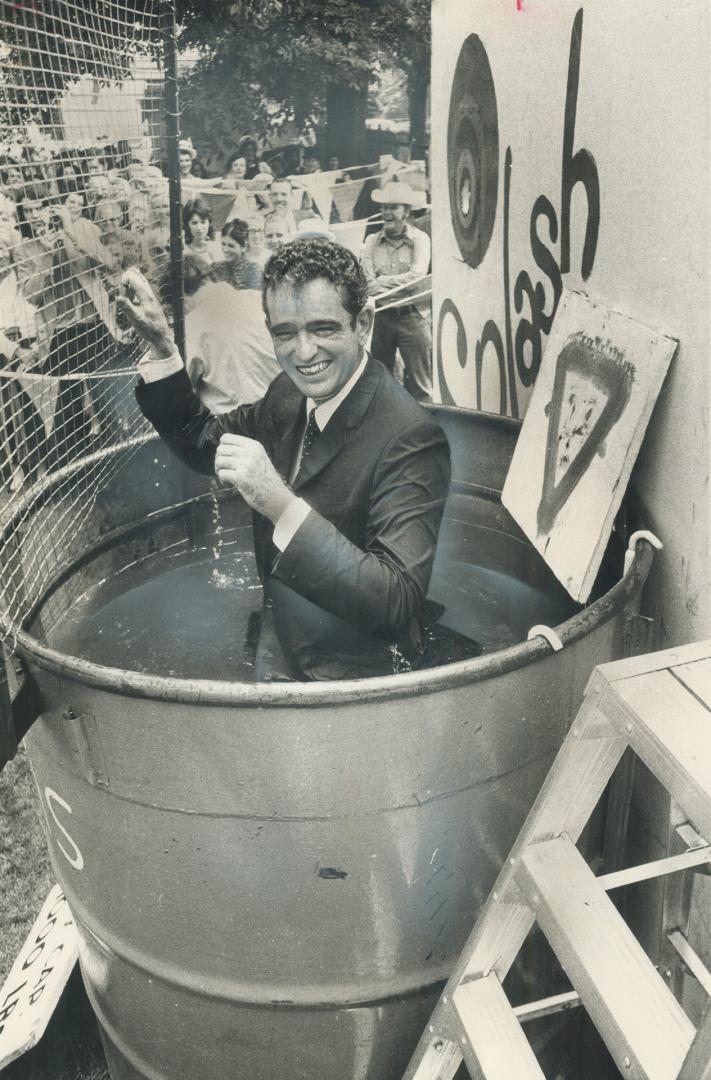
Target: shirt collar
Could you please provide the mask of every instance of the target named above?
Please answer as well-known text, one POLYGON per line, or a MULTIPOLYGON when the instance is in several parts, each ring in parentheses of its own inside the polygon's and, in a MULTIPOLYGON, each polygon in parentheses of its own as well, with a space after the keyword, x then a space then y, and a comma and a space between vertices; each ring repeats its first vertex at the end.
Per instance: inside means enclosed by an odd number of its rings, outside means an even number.
POLYGON ((318 405, 310 398, 306 398, 306 412, 307 418, 314 409, 314 416, 319 430, 323 431, 336 410, 349 394, 364 372, 369 355, 364 350, 362 359, 358 367, 348 381, 334 397, 318 405))
POLYGON ((404 232, 400 236, 393 238, 386 235, 384 227, 381 231, 378 238, 378 243, 386 242, 394 245, 404 242, 410 244, 414 244, 413 228, 408 220, 405 224, 404 232))

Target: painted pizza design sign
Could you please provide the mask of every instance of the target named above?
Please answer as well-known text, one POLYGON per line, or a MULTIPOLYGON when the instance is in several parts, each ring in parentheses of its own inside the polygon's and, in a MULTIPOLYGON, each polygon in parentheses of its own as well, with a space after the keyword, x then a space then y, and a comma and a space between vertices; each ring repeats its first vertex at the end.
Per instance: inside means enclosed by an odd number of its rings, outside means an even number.
POLYGON ((564 292, 516 446, 502 494, 502 502, 573 598, 583 603, 589 598, 651 414, 678 342, 619 312, 597 304, 581 294, 564 292))

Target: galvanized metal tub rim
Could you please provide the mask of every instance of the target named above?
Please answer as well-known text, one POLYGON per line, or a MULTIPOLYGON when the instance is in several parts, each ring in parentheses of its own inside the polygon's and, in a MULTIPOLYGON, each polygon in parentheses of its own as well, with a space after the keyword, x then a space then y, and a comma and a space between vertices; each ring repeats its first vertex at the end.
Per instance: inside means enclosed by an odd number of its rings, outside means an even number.
MULTIPOLYGON (((294 683, 281 682, 250 684, 227 680, 187 679, 146 674, 102 665, 62 652, 42 643, 26 629, 14 631, 0 611, 0 633, 14 643, 16 654, 48 671, 93 687, 133 697, 192 704, 234 705, 247 708, 274 707, 313 707, 401 699, 455 688, 514 671, 549 656, 552 648, 541 636, 478 657, 420 671, 354 680, 294 683)), ((597 626, 606 623, 632 600, 647 578, 653 561, 653 549, 644 539, 637 544, 633 562, 621 579, 604 595, 554 628, 564 647, 582 638, 597 626)), ((108 458, 159 439, 153 431, 89 454, 42 478, 14 503, 10 514, 0 521, 0 532, 4 541, 22 516, 50 496, 54 489, 82 470, 102 463, 108 458)), ((511 431, 520 427, 520 422, 493 414, 477 412, 478 422, 511 431)), ((435 408, 431 411, 471 415, 470 410, 435 408)), ((471 486, 492 497, 500 493, 478 485, 471 486)), ((165 513, 165 508, 148 515, 149 519, 165 513)), ((105 536, 103 541, 108 544, 113 537, 105 536)))
MULTIPOLYGON (((512 671, 550 655, 551 645, 540 637, 476 658, 426 670, 364 679, 327 682, 250 684, 220 680, 185 679, 150 675, 101 665, 63 653, 41 643, 27 631, 17 631, 16 650, 25 660, 34 662, 44 669, 93 687, 131 696, 190 704, 238 705, 242 707, 313 707, 389 699, 394 700, 458 687, 512 671)), ((631 567, 617 584, 591 605, 554 628, 564 647, 586 636, 595 626, 604 624, 628 604, 646 580, 653 560, 653 548, 645 541, 639 541, 631 567)))

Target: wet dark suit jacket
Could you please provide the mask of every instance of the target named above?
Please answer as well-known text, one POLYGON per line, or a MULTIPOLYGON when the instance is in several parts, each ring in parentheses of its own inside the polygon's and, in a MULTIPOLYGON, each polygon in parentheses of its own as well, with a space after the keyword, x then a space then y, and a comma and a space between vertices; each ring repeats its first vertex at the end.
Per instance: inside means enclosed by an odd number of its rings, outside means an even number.
MULTIPOLYGON (((422 612, 450 477, 449 448, 443 430, 372 357, 359 380, 321 433, 290 487, 313 508, 282 554, 272 543, 273 526, 264 516, 253 514, 256 559, 264 587, 265 602, 256 663, 258 679, 335 679, 393 673, 391 647, 393 643, 409 658, 416 655, 420 641, 422 612)), ((207 475, 214 473, 215 449, 223 432, 230 432, 259 440, 283 479, 290 476, 305 426, 305 398, 284 373, 276 378, 260 401, 214 417, 201 404, 184 370, 157 382, 138 385, 136 393, 140 408, 173 451, 190 467, 207 475)))

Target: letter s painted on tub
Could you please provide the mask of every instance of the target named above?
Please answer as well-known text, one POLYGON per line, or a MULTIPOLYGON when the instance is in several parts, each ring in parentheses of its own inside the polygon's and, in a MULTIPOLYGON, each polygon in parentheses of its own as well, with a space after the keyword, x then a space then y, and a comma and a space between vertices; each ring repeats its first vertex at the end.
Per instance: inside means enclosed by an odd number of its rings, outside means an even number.
POLYGON ((60 840, 56 841, 58 847, 72 867, 78 870, 84 869, 84 859, 77 845, 58 818, 53 803, 57 803, 71 815, 72 810, 68 803, 63 799, 50 787, 46 786, 44 790, 45 799, 50 813, 57 827, 69 843, 73 850, 73 854, 65 848, 60 840))

